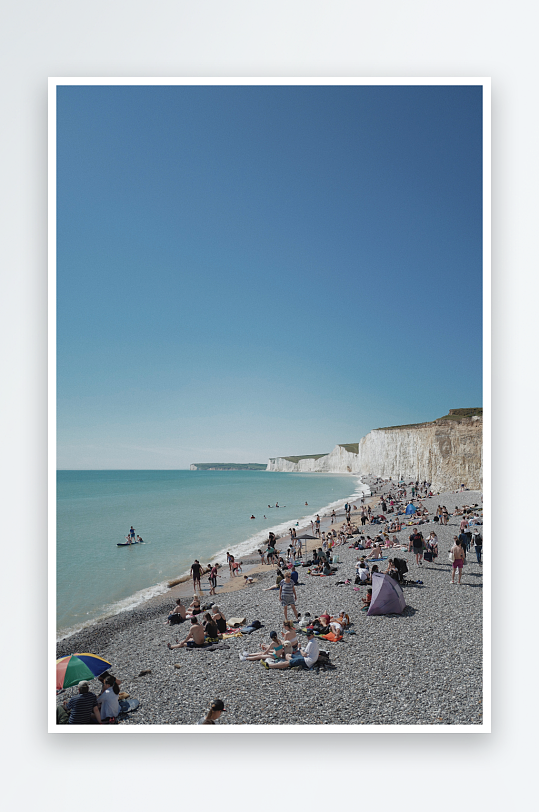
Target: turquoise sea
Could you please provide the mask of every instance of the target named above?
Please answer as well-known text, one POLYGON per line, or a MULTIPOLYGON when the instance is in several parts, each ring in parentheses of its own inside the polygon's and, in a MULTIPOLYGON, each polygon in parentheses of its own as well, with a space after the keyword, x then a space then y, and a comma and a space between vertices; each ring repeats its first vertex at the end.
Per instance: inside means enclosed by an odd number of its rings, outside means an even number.
POLYGON ((187 573, 195 557, 202 563, 225 562, 227 549, 240 556, 258 548, 270 531, 285 533, 296 521, 307 522, 318 512, 340 506, 350 497, 361 493, 361 484, 357 477, 348 475, 284 473, 260 471, 57 471, 57 546, 56 550, 57 598, 57 635, 61 638, 98 618, 125 610, 167 589, 167 581, 187 573), (117 548, 117 542, 123 542, 132 524, 146 544, 117 548))

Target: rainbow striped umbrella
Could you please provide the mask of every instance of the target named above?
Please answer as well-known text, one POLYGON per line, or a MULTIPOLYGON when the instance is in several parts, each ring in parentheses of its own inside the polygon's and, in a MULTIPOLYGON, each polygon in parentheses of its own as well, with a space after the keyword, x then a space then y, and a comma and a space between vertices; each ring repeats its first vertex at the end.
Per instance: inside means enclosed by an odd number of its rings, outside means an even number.
POLYGON ((83 680, 90 680, 98 676, 109 669, 111 665, 108 661, 98 656, 88 653, 76 653, 56 660, 56 686, 57 690, 64 689, 76 685, 83 680))

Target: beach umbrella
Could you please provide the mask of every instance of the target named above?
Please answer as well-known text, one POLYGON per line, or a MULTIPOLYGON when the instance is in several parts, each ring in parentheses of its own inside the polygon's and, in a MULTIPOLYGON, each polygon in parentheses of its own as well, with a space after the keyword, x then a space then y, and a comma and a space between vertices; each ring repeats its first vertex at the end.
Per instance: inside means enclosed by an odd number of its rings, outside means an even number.
POLYGON ((81 681, 86 680, 90 680, 100 675, 106 671, 111 667, 111 663, 100 657, 89 653, 77 653, 64 657, 56 661, 56 686, 57 690, 64 689, 76 685, 81 681))
POLYGON ((414 505, 410 503, 406 508, 405 512, 407 516, 408 515, 415 514, 416 510, 417 510, 415 506, 414 505))
POLYGON ((316 539, 317 537, 307 534, 302 535, 297 537, 298 540, 309 539, 316 539))
POLYGON ((406 603, 402 589, 396 581, 386 574, 373 572, 371 575, 372 581, 372 599, 366 615, 379 615, 393 613, 402 614, 405 608, 406 603))

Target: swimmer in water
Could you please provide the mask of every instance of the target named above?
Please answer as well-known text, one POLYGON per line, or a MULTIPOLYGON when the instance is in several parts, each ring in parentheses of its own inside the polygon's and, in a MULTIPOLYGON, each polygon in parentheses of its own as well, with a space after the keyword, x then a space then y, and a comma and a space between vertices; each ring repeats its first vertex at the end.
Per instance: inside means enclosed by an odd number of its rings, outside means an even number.
POLYGON ((251 515, 250 519, 254 519, 257 518, 253 515, 251 515))
POLYGON ((308 504, 307 500, 305 503, 305 506, 309 505, 308 504))
POLYGON ((279 508, 279 506, 277 502, 275 506, 277 508, 279 508))

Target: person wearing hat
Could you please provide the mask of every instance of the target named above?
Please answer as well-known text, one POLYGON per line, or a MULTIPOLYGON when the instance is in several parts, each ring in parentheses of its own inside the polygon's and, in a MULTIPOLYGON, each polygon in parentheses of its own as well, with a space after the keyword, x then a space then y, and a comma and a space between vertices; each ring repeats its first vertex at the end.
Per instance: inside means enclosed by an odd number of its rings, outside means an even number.
POLYGON ((295 653, 286 655, 286 660, 277 662, 269 662, 266 660, 262 660, 262 664, 268 669, 276 668, 281 669, 298 666, 309 669, 311 669, 318 659, 319 655, 319 646, 318 641, 315 637, 312 629, 307 629, 307 635, 308 641, 306 647, 295 653))
POLYGON ((208 725, 212 725, 219 724, 219 720, 222 714, 225 710, 224 704, 221 699, 216 699, 211 702, 210 708, 206 715, 200 719, 197 723, 199 725, 207 724, 208 725))
POLYGON ((89 690, 89 683, 85 681, 78 682, 78 694, 74 696, 69 700, 65 700, 63 704, 66 711, 70 714, 68 724, 89 724, 95 722, 102 724, 96 695, 89 690))

